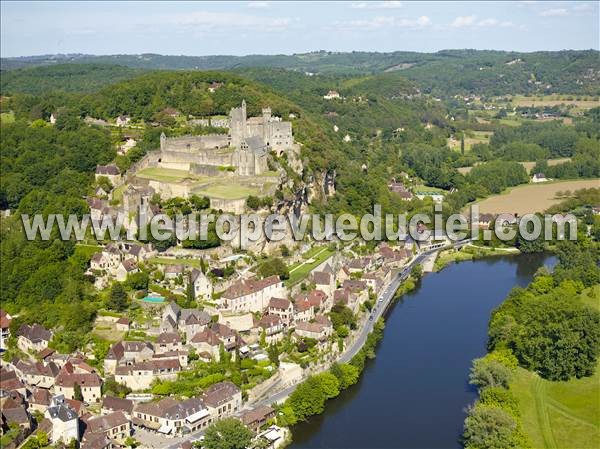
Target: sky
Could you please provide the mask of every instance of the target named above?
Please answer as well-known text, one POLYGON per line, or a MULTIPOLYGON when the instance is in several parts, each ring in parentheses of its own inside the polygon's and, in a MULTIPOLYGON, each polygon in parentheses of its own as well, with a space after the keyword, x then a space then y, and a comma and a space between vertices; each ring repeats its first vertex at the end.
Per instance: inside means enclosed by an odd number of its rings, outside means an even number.
POLYGON ((337 51, 410 51, 431 52, 452 48, 467 48, 524 51, 600 48, 599 30, 600 24, 599 2, 537 2, 533 1, 475 2, 343 1, 328 2, 238 1, 222 2, 88 2, 29 2, 1 0, 0 52, 2 57, 65 53, 106 54, 129 54, 152 53, 175 55, 204 55, 289 54, 320 50, 337 51))

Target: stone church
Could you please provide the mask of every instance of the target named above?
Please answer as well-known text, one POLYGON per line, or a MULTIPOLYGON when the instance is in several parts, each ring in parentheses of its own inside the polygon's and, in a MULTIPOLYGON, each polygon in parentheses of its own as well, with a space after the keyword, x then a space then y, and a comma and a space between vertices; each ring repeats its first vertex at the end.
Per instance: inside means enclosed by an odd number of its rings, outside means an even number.
POLYGON ((270 108, 263 108, 261 116, 247 118, 246 103, 242 101, 241 107, 232 108, 229 115, 229 133, 168 138, 162 133, 160 141, 160 157, 157 164, 162 167, 190 171, 196 174, 211 176, 217 175, 222 170, 235 170, 236 175, 245 176, 260 175, 268 170, 267 163, 267 156, 270 150, 280 155, 294 145, 291 123, 282 121, 280 117, 273 117, 270 108))

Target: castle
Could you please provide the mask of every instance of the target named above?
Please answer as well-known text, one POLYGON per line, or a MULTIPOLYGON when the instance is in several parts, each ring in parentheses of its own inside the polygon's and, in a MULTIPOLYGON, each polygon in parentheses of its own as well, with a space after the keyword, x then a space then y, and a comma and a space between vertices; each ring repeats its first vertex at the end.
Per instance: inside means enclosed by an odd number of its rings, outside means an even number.
POLYGON ((273 117, 270 108, 262 108, 262 116, 247 118, 246 103, 242 101, 241 107, 232 108, 229 115, 229 133, 169 138, 162 134, 160 140, 160 157, 158 161, 158 166, 168 168, 190 171, 195 174, 212 176, 223 170, 233 171, 239 176, 250 176, 259 175, 267 171, 267 156, 270 150, 280 155, 294 146, 291 123, 283 121, 278 117, 273 117))

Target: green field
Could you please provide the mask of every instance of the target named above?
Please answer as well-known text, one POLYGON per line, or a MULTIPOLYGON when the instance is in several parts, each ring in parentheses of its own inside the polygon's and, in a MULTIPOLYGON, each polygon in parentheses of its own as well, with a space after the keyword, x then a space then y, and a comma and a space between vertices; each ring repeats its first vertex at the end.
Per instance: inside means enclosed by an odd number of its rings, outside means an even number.
POLYGON ((305 279, 311 271, 334 254, 334 251, 324 246, 317 246, 310 249, 310 250, 303 254, 303 261, 296 263, 289 267, 290 277, 285 282, 288 287, 290 287, 305 279))
MULTIPOLYGON (((590 377, 562 382, 553 382, 542 379, 534 373, 519 367, 509 389, 518 397, 524 429, 536 449, 597 449, 600 445, 600 362, 594 375, 590 377)), ((582 300, 594 307, 600 309, 600 286, 596 286, 591 297, 586 290, 581 296, 582 300)))
POLYGON ((200 181, 202 177, 194 175, 185 170, 172 169, 159 167, 150 167, 141 170, 135 174, 136 176, 143 179, 147 179, 165 182, 178 182, 188 179, 200 181))
POLYGON ((234 182, 226 185, 220 184, 209 185, 209 186, 198 191, 198 193, 210 197, 224 199, 238 199, 245 198, 250 195, 258 196, 260 192, 259 188, 242 185, 234 182))

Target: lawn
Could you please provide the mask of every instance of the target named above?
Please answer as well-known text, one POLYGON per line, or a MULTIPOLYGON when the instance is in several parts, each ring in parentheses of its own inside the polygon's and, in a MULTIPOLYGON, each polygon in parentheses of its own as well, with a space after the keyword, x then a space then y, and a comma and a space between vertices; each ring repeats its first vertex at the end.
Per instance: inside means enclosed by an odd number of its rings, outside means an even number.
POLYGON ((123 194, 127 187, 127 184, 121 184, 113 189, 112 194, 112 200, 119 203, 119 204, 122 202, 123 194))
MULTIPOLYGON (((600 441, 600 362, 593 376, 580 379, 573 379, 563 382, 553 382, 542 379, 535 373, 519 368, 510 387, 519 399, 519 405, 523 421, 523 427, 536 449, 558 449, 569 448, 578 449, 597 448, 600 441)), ((581 300, 600 310, 600 286, 595 286, 592 290, 588 289, 581 294, 581 300)))
POLYGON ((239 184, 233 183, 227 185, 219 184, 210 185, 207 187, 198 191, 198 193, 210 197, 225 199, 239 199, 244 198, 250 195, 260 195, 259 189, 255 187, 250 187, 239 184))
POLYGON ((305 279, 311 271, 334 254, 334 251, 325 246, 316 246, 307 251, 308 257, 303 256, 304 260, 300 262, 296 263, 289 267, 290 277, 285 282, 288 287, 290 287, 305 279))
POLYGON ((178 182, 187 179, 200 180, 201 177, 193 175, 189 172, 190 171, 158 167, 151 167, 140 170, 136 175, 136 176, 143 179, 148 179, 165 182, 178 182))
POLYGON ((529 213, 542 212, 555 204, 560 202, 565 198, 556 198, 557 192, 573 191, 585 188, 596 188, 600 187, 600 179, 589 179, 587 180, 580 180, 549 182, 519 186, 509 190, 505 193, 487 198, 477 203, 481 213, 517 213, 521 215, 529 213))

